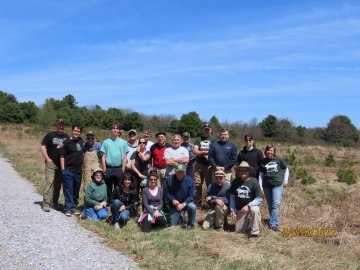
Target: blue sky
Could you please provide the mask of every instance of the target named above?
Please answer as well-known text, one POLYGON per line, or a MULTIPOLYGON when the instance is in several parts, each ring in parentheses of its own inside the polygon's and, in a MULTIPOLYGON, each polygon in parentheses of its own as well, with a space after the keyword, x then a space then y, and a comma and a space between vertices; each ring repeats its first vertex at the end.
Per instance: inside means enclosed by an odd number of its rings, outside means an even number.
POLYGON ((347 115, 356 127, 360 128, 360 12, 360 1, 289 1, 163 0, 157 1, 135 0, 37 1, 0 1, 0 90, 14 94, 20 102, 32 100, 38 105, 43 104, 46 98, 62 99, 67 94, 74 94, 80 106, 99 104, 103 108, 115 107, 129 109, 150 115, 169 114, 177 116, 196 110, 203 120, 208 120, 213 114, 221 121, 234 121, 248 122, 254 119, 260 121, 270 114, 291 120, 294 124, 309 127, 325 127, 334 115, 347 115))

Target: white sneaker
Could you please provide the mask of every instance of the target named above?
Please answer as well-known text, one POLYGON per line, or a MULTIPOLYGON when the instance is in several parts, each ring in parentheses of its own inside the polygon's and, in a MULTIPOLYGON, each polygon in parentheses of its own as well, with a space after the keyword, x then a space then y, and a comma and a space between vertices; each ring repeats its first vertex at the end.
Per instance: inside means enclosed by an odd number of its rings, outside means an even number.
POLYGON ((115 222, 114 225, 114 229, 119 230, 120 230, 120 227, 118 222, 115 222))

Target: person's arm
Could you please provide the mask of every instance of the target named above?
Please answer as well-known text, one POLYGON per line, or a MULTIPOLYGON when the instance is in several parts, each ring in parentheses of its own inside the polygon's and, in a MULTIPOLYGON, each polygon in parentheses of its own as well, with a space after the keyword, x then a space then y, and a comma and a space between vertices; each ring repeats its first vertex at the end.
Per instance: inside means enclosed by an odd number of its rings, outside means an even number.
POLYGON ((285 170, 284 178, 283 185, 283 186, 287 186, 289 177, 289 170, 288 166, 285 170))
POLYGON ((106 153, 104 152, 102 152, 101 159, 102 168, 105 173, 106 171, 106 153))
POLYGON ((214 144, 211 144, 208 154, 208 160, 213 169, 216 169, 217 166, 214 159, 216 154, 215 155, 215 151, 213 145, 214 144))
POLYGON ((131 164, 131 168, 141 179, 143 176, 144 175, 140 172, 136 166, 136 160, 134 155, 137 155, 137 152, 134 152, 133 155, 130 160, 131 164))
POLYGON ((184 202, 186 205, 191 202, 194 202, 195 198, 195 190, 194 181, 191 181, 188 188, 188 196, 185 200, 184 202))
POLYGON ((254 198, 254 200, 252 200, 252 201, 248 203, 248 205, 250 208, 254 206, 259 206, 261 203, 263 199, 261 196, 257 196, 259 197, 254 198))
POLYGON ((98 202, 92 198, 92 189, 91 185, 88 185, 86 189, 86 191, 84 197, 84 201, 86 205, 94 207, 93 206, 99 205, 99 202, 98 202))
POLYGON ((48 164, 53 162, 51 158, 48 156, 47 149, 46 145, 40 145, 40 151, 45 160, 46 163, 48 164))
POLYGON ((259 174, 259 180, 258 178, 259 182, 259 183, 261 190, 263 190, 262 183, 263 185, 263 181, 264 173, 260 171, 259 174))
POLYGON ((128 153, 129 152, 125 153, 123 157, 121 167, 122 165, 122 173, 125 173, 126 165, 127 161, 127 157, 128 153))
POLYGON ((175 199, 175 198, 171 193, 171 179, 172 175, 169 176, 165 179, 166 183, 164 192, 165 198, 169 200, 172 203, 175 199))
POLYGON ((140 151, 136 153, 140 156, 139 157, 142 161, 146 161, 150 159, 150 152, 148 151, 140 152, 140 151))

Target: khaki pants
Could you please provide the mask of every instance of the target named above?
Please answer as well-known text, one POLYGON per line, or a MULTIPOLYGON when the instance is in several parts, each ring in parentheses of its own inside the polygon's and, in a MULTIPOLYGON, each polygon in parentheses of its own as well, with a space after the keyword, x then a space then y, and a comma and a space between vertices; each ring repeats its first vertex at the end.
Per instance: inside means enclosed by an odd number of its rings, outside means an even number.
POLYGON ((225 204, 223 208, 222 208, 218 205, 216 205, 215 208, 208 213, 204 220, 202 227, 205 229, 213 227, 216 229, 223 229, 224 224, 224 220, 227 212, 227 207, 225 204))
POLYGON ((200 205, 204 202, 205 204, 206 192, 207 188, 212 182, 212 167, 209 165, 203 164, 196 162, 195 166, 194 167, 194 182, 196 193, 195 203, 199 206, 200 205))
POLYGON ((259 235, 261 223, 261 215, 260 210, 258 206, 252 206, 246 215, 240 212, 240 210, 237 211, 237 220, 235 224, 235 231, 239 233, 245 233, 251 235, 259 235))
POLYGON ((166 181, 165 176, 166 168, 160 168, 154 167, 154 169, 156 169, 158 173, 159 177, 157 183, 158 187, 163 187, 163 188, 165 187, 165 183, 166 181))
POLYGON ((45 164, 45 184, 43 196, 43 206, 57 206, 60 194, 61 187, 62 181, 62 174, 60 168, 59 168, 53 163, 49 163, 51 164, 45 164))
POLYGON ((84 155, 83 172, 82 179, 83 191, 85 192, 88 184, 91 183, 92 179, 91 177, 93 173, 96 169, 101 168, 100 165, 100 164, 96 151, 92 151, 90 152, 86 152, 84 155))

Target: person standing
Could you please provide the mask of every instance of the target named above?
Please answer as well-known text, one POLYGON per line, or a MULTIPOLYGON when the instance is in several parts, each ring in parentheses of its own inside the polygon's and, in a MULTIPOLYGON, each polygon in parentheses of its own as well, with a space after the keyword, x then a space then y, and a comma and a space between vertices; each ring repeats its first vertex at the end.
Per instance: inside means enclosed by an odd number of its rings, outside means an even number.
POLYGON ((186 168, 185 164, 178 164, 175 169, 175 175, 169 175, 166 179, 165 196, 168 201, 170 218, 170 222, 171 226, 181 225, 182 221, 182 212, 187 212, 188 217, 187 224, 187 229, 194 229, 195 225, 196 217, 196 206, 194 202, 195 196, 195 190, 194 183, 193 179, 185 174, 186 168))
POLYGON ((231 183, 230 192, 230 206, 231 212, 230 216, 235 222, 235 231, 238 233, 246 233, 250 238, 255 239, 259 235, 261 223, 260 205, 262 201, 262 195, 260 186, 257 180, 251 177, 254 169, 246 162, 244 161, 240 163, 240 165, 235 167, 236 176, 237 178, 231 183))
POLYGON ((211 210, 210 211, 205 218, 202 227, 205 230, 212 227, 217 230, 222 231, 224 230, 224 225, 227 212, 228 209, 230 182, 225 180, 225 173, 222 171, 216 171, 215 174, 216 181, 209 186, 207 194, 206 201, 209 206, 211 210))
POLYGON ((60 164, 62 172, 63 180, 63 189, 65 201, 64 212, 66 216, 71 217, 72 214, 77 215, 81 215, 77 208, 79 201, 79 194, 81 183, 83 163, 84 153, 84 143, 81 137, 81 135, 83 128, 80 124, 76 124, 72 126, 72 137, 64 141, 62 146, 60 150, 60 164))
POLYGON ((208 155, 211 143, 215 140, 211 138, 212 130, 210 124, 205 124, 202 131, 202 136, 196 139, 194 143, 193 152, 196 156, 196 160, 194 168, 194 180, 196 192, 196 197, 195 201, 198 206, 202 205, 202 203, 206 204, 205 203, 206 188, 212 183, 212 168, 208 159, 208 155))
POLYGON ((254 140, 252 135, 246 134, 244 138, 245 144, 243 148, 239 153, 237 159, 237 163, 239 164, 243 161, 244 161, 248 162, 250 166, 254 169, 253 171, 253 175, 250 176, 252 177, 256 177, 256 179, 258 179, 259 171, 258 173, 258 168, 259 168, 264 157, 262 151, 259 149, 257 149, 254 143, 254 140))
POLYGON ((221 128, 220 133, 219 140, 211 144, 209 152, 209 161, 213 169, 213 172, 220 170, 225 172, 226 180, 230 181, 232 172, 231 169, 236 164, 237 156, 237 149, 234 143, 229 141, 229 131, 225 128, 221 128))
POLYGON ((65 123, 63 119, 58 119, 56 122, 56 130, 51 132, 47 133, 43 139, 40 146, 40 151, 44 159, 45 165, 45 186, 43 196, 42 211, 49 212, 51 206, 55 209, 59 209, 59 205, 58 202, 61 188, 62 180, 62 175, 60 165, 60 148, 64 141, 70 137, 64 133, 65 123))
POLYGON ((270 217, 268 225, 269 229, 276 231, 279 231, 279 210, 282 198, 283 187, 287 187, 289 175, 289 170, 285 162, 281 158, 276 155, 276 148, 272 143, 266 146, 264 153, 265 157, 261 163, 259 175, 259 183, 264 192, 268 207, 270 217))
POLYGON ((113 122, 110 128, 111 137, 104 140, 101 147, 102 160, 102 168, 105 172, 105 181, 107 188, 108 204, 110 204, 112 199, 111 195, 114 187, 119 186, 121 180, 125 169, 127 159, 128 147, 127 143, 124 139, 120 138, 120 124, 117 122, 113 122))
POLYGON ((187 149, 189 153, 189 161, 187 165, 186 175, 190 176, 190 177, 194 178, 194 165, 196 157, 196 156, 193 151, 194 146, 190 141, 190 133, 188 132, 184 132, 182 135, 182 141, 181 146, 187 149))
POLYGON ((101 143, 96 141, 95 139, 95 135, 93 131, 88 131, 86 134, 86 141, 84 145, 84 158, 82 182, 83 186, 83 191, 85 192, 88 184, 92 182, 92 176, 94 171, 100 167, 101 161, 100 148, 101 150, 101 143))
POLYGON ((149 151, 150 151, 151 146, 155 143, 153 142, 150 140, 149 141, 150 137, 150 133, 151 134, 150 130, 146 129, 143 132, 143 138, 145 139, 146 143, 146 150, 149 151))
POLYGON ((154 169, 156 169, 159 175, 158 182, 158 186, 163 186, 164 176, 165 178, 166 163, 164 159, 164 153, 167 148, 170 147, 170 144, 166 143, 166 133, 164 132, 159 132, 156 134, 157 142, 158 143, 153 144, 150 149, 151 157, 150 157, 153 170, 154 169))
POLYGON ((137 136, 137 132, 135 129, 131 129, 128 133, 128 139, 127 143, 128 147, 127 160, 126 167, 126 171, 134 175, 131 164, 131 158, 132 154, 136 151, 139 145, 137 136))
POLYGON ((168 147, 164 152, 164 158, 166 165, 165 177, 175 174, 175 168, 178 164, 182 164, 186 165, 189 161, 189 154, 188 150, 184 147, 181 146, 181 136, 178 134, 174 134, 172 137, 171 147, 168 147))

